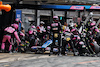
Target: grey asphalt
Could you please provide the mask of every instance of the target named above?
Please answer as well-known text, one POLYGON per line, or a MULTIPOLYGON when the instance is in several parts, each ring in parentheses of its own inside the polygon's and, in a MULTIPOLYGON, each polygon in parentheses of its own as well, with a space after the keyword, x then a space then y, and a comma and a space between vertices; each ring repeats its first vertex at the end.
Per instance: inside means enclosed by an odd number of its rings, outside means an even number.
MULTIPOLYGON (((53 55, 55 56, 51 56, 39 54, 33 54, 30 56, 31 58, 30 59, 28 58, 24 60, 17 60, 6 62, 4 62, 0 63, 0 67, 100 67, 100 57, 89 57, 75 56, 60 56, 62 57, 57 56, 53 55), (38 56, 38 58, 32 58, 31 56, 32 56, 35 55, 35 57, 38 56)), ((22 54, 20 55, 24 55, 26 54, 22 54)))

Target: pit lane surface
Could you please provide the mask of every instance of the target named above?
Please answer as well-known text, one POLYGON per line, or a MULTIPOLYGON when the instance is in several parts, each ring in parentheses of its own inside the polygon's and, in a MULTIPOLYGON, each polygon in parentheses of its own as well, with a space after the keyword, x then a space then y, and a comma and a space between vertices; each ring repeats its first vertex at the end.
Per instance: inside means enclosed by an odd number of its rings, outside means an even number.
POLYGON ((7 53, 0 53, 0 67, 100 67, 100 57, 90 57, 76 56, 70 56, 72 55, 68 56, 70 55, 66 56, 62 56, 60 57, 55 55, 49 56, 47 55, 49 54, 36 54, 30 53, 26 54, 16 53, 11 54, 7 53))

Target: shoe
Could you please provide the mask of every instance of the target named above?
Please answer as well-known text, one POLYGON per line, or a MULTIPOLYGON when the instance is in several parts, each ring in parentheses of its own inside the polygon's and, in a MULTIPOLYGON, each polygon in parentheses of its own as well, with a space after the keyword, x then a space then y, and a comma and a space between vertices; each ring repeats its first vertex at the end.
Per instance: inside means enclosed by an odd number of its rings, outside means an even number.
POLYGON ((79 52, 74 52, 74 56, 78 56, 79 54, 79 52))
POLYGON ((12 51, 9 51, 9 54, 12 54, 12 51))
POLYGON ((17 53, 17 51, 13 51, 13 53, 17 53))
POLYGON ((62 53, 63 56, 67 56, 67 53, 62 53))
POLYGON ((60 54, 59 52, 58 56, 62 56, 61 52, 60 54))
POLYGON ((84 54, 79 54, 79 56, 84 56, 84 54))
POLYGON ((2 53, 2 50, 0 50, 0 53, 2 53))
POLYGON ((67 56, 67 54, 64 55, 67 56))

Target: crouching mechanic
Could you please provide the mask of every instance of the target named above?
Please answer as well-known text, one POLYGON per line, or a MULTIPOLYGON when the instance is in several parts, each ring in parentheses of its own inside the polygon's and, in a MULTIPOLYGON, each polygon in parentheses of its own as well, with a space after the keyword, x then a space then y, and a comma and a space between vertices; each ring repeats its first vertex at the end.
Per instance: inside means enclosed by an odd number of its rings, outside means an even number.
POLYGON ((41 21, 39 26, 37 26, 37 33, 38 37, 41 41, 41 44, 43 44, 44 40, 43 38, 46 32, 44 25, 44 23, 45 22, 41 21))
POLYGON ((61 41, 61 33, 60 35, 61 28, 61 24, 60 24, 58 16, 53 16, 53 22, 51 24, 51 32, 53 35, 53 43, 51 45, 50 55, 53 54, 53 48, 57 47, 58 49, 58 55, 61 56, 61 52, 60 47, 61 49, 61 43, 60 45, 61 41), (55 44, 56 40, 58 40, 58 44, 57 45, 55 44))
POLYGON ((16 30, 18 29, 18 24, 12 24, 12 25, 4 29, 4 33, 5 31, 3 38, 1 48, 3 52, 5 49, 5 42, 8 41, 10 45, 9 48, 9 52, 12 53, 11 51, 12 47, 13 44, 11 43, 13 43, 11 39, 14 35, 19 42, 20 44, 21 42, 21 41, 16 30))

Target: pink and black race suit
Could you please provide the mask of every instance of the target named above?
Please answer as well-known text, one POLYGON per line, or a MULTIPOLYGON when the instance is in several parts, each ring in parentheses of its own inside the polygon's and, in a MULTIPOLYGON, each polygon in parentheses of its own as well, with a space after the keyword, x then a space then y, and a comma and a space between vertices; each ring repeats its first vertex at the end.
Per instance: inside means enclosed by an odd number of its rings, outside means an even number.
POLYGON ((51 26, 51 31, 54 33, 60 33, 61 29, 61 25, 60 22, 54 22, 56 23, 52 23, 51 26))
POLYGON ((11 39, 13 35, 14 35, 19 42, 21 42, 21 41, 18 35, 17 31, 14 31, 16 30, 12 27, 8 27, 4 29, 4 33, 5 31, 3 38, 1 48, 3 51, 5 48, 5 42, 8 41, 10 45, 9 48, 9 52, 11 50, 12 46, 12 44, 11 39))

